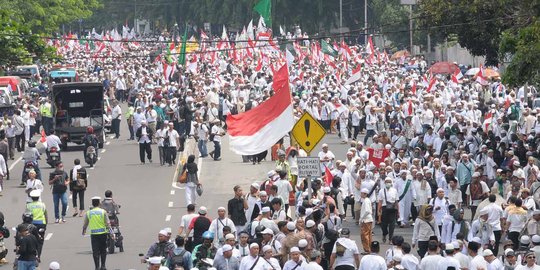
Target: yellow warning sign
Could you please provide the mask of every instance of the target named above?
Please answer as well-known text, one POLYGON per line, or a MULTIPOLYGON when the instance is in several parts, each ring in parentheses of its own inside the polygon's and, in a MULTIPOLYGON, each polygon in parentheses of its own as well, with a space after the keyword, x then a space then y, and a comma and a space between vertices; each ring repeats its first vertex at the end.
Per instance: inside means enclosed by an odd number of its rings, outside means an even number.
POLYGON ((326 134, 325 130, 317 120, 306 111, 297 122, 294 126, 292 130, 292 135, 295 140, 299 146, 309 154, 317 145, 326 134))

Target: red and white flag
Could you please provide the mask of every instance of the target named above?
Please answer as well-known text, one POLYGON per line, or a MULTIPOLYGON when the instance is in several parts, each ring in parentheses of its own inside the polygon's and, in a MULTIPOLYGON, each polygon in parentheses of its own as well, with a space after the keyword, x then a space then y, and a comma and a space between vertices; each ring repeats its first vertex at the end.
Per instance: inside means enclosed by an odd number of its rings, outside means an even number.
POLYGON ((368 36, 368 43, 366 47, 366 53, 371 56, 374 55, 375 52, 373 43, 371 35, 369 38, 368 36))
POLYGON ((480 83, 482 85, 488 85, 489 83, 485 76, 484 75, 484 69, 481 64, 478 73, 477 71, 476 78, 476 82, 480 83))
POLYGON ((437 78, 433 77, 430 82, 429 85, 426 90, 427 93, 431 93, 431 92, 433 89, 433 87, 436 81, 436 79, 437 78))
POLYGON ((493 113, 491 111, 486 114, 484 122, 483 121, 484 130, 487 134, 488 130, 488 129, 492 122, 493 113))
POLYGON ((289 76, 286 64, 274 73, 274 78, 273 87, 275 94, 270 98, 256 107, 246 112, 235 115, 227 115, 227 121, 228 131, 230 138, 230 149, 234 152, 241 155, 254 155, 267 150, 290 131, 295 124, 293 114, 293 107, 289 85, 289 76))
POLYGON ((345 85, 348 85, 353 83, 361 79, 361 65, 358 65, 357 68, 354 69, 352 73, 352 75, 345 83, 345 85))

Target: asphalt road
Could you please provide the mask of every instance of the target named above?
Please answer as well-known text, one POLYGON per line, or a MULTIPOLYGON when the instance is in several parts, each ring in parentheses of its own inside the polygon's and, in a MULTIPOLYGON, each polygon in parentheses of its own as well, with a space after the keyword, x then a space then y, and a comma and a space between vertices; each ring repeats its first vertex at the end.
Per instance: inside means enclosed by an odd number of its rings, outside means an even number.
MULTIPOLYGON (((105 189, 113 190, 115 201, 121 205, 120 223, 124 241, 124 252, 107 256, 107 269, 146 269, 145 265, 141 264, 139 254, 145 253, 151 244, 156 241, 159 230, 170 226, 174 236, 179 226, 181 216, 186 213, 184 189, 173 183, 176 167, 160 166, 158 157, 154 156, 153 163, 140 164, 137 143, 128 140, 127 127, 122 121, 120 139, 112 139, 108 134, 106 145, 100 151, 100 159, 94 168, 88 168, 89 184, 85 196, 86 209, 90 204, 90 198, 94 196, 104 196, 105 189)), ((217 217, 218 206, 226 206, 227 202, 233 195, 232 186, 240 184, 246 191, 252 182, 265 180, 266 173, 274 167, 274 162, 266 161, 259 165, 248 163, 242 163, 241 158, 228 149, 228 140, 224 137, 222 161, 214 161, 207 158, 198 160, 201 181, 204 188, 203 195, 197 199, 197 206, 207 206, 211 218, 217 217)), ((73 212, 71 198, 65 224, 50 223, 47 228, 45 242, 40 269, 47 269, 49 262, 55 260, 59 261, 63 269, 93 270, 93 263, 91 252, 90 237, 81 235, 83 222, 83 218, 71 216, 73 212)), ((18 187, 23 163, 17 160, 22 155, 17 152, 15 160, 10 162, 12 180, 4 181, 5 189, 0 199, 0 210, 5 214, 7 227, 14 227, 21 222, 21 215, 24 211, 26 195, 23 188, 18 187)), ((344 159, 348 145, 342 144, 336 135, 328 135, 321 141, 329 144, 338 159, 344 159)), ((75 158, 83 160, 82 148, 70 147, 71 149, 61 154, 67 171, 71 169, 75 158)), ((50 222, 54 222, 54 215, 52 195, 48 185, 44 180, 45 190, 42 198, 48 209, 50 222)), ((350 218, 343 224, 351 229, 353 239, 361 246, 359 239, 359 229, 350 218)), ((11 237, 5 242, 10 250, 7 258, 11 263, 14 258, 13 249, 15 240, 11 237)), ((398 229, 395 234, 402 234, 408 242, 412 235, 412 229, 398 229)), ((47 176, 51 170, 44 161, 39 161, 43 176, 47 176)), ((185 157, 195 148, 194 142, 190 142, 185 153, 179 153, 185 157)), ((380 229, 375 227, 375 239, 380 240, 380 229)), ((152 145, 153 153, 157 155, 157 145, 152 145)), ((12 265, 3 265, 0 269, 8 269, 12 265)), ((313 153, 320 151, 320 144, 313 153)), ((209 152, 214 145, 208 144, 209 152)))

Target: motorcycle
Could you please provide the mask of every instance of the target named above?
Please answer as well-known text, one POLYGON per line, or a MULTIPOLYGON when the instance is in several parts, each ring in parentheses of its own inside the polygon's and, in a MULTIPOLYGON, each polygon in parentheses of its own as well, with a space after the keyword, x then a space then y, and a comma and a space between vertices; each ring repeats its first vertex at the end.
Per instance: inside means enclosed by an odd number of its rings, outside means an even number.
POLYGON ((108 253, 111 254, 115 253, 115 248, 119 248, 119 252, 124 252, 123 241, 123 237, 120 230, 119 221, 117 216, 115 215, 109 215, 109 219, 112 232, 108 235, 107 241, 107 245, 108 253))
POLYGON ((93 146, 88 146, 88 147, 86 150, 85 160, 87 164, 91 167, 97 162, 97 157, 96 148, 93 146))
POLYGON ((30 161, 26 161, 24 164, 22 177, 21 184, 26 184, 26 181, 29 179, 29 175, 28 177, 29 172, 33 170, 35 171, 37 175, 36 176, 37 179, 41 179, 39 174, 38 173, 37 166, 34 162, 30 161))
POLYGON ((47 162, 53 169, 60 161, 61 163, 61 159, 60 150, 56 147, 51 147, 50 151, 49 149, 49 154, 47 158, 47 162))
POLYGON ((4 239, 9 237, 10 236, 10 232, 7 228, 2 226, 1 228, 0 226, 0 262, 4 262, 8 251, 7 247, 5 245, 5 241, 4 239))

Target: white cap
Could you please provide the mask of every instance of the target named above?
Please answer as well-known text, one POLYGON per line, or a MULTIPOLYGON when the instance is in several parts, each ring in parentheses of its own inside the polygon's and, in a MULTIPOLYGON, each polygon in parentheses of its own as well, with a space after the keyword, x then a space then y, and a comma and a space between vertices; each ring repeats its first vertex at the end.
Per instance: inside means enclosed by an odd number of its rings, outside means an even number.
POLYGON ((300 253, 300 251, 298 247, 293 247, 290 249, 290 253, 300 253))
POLYGON ((276 173, 276 171, 274 170, 272 170, 268 172, 267 175, 269 178, 275 175, 276 173))
POLYGON ((530 244, 530 239, 528 235, 523 235, 522 237, 521 235, 520 242, 521 244, 526 245, 530 244))
POLYGON ((268 196, 266 191, 262 190, 264 191, 260 191, 259 193, 259 196, 268 196))
POLYGON ((267 228, 261 232, 261 234, 265 234, 274 235, 273 231, 269 228, 267 228))
POLYGON ((489 210, 485 208, 483 208, 483 209, 479 211, 479 214, 480 216, 489 214, 489 210))
POLYGON ((92 202, 94 200, 101 200, 101 197, 97 196, 95 196, 91 198, 92 202))
POLYGON ((231 233, 230 233, 226 235, 225 234, 225 239, 228 240, 235 239, 235 235, 231 233))
POLYGON ((296 229, 295 223, 293 222, 288 222, 286 226, 289 231, 291 231, 296 229))
POLYGON ((267 251, 272 250, 272 247, 269 245, 265 245, 264 247, 263 245, 262 251, 263 253, 267 251))
POLYGON ((225 244, 224 246, 223 244, 222 251, 225 252, 233 250, 232 246, 228 244, 225 244))
POLYGON ((474 172, 472 176, 473 178, 480 177, 480 173, 478 172, 474 172))
POLYGON ((471 242, 475 242, 481 244, 482 240, 478 237, 473 237, 471 241, 471 242))
POLYGON ((257 183, 255 182, 251 184, 251 188, 252 187, 258 190, 259 188, 260 190, 260 185, 257 183))
POLYGON ((445 250, 454 250, 455 248, 455 246, 451 243, 447 243, 445 246, 445 250))
POLYGON ((207 214, 207 208, 205 206, 201 206, 198 211, 199 214, 203 214, 203 215, 207 214))
POLYGON ((29 197, 40 197, 41 193, 41 191, 39 190, 32 190, 29 195, 31 196, 29 197))
POLYGON ((493 252, 489 249, 485 249, 483 252, 483 256, 489 256, 493 255, 493 252))
POLYGON ((306 223, 306 228, 310 228, 314 226, 315 226, 315 222, 312 220, 308 220, 306 223))
POLYGON ((249 248, 250 246, 250 248, 259 247, 258 243, 251 243, 253 244, 250 244, 249 248))
POLYGON ((298 243, 298 247, 300 248, 304 248, 307 247, 308 243, 306 239, 300 239, 298 243))
POLYGON ((264 207, 263 207, 261 211, 263 213, 267 213, 271 211, 270 208, 271 207, 266 207, 268 206, 264 207))
POLYGON ((168 236, 168 232, 165 230, 160 230, 159 232, 159 236, 160 235, 168 236))
POLYGON ((60 264, 58 262, 54 261, 49 264, 49 269, 52 270, 59 270, 60 268, 60 264))
POLYGON ((150 257, 148 260, 149 263, 152 264, 161 264, 161 262, 163 258, 164 257, 160 257, 154 256, 156 257, 150 257))
POLYGON ((540 243, 540 236, 538 235, 533 235, 531 239, 533 243, 540 243))
POLYGON ((361 190, 361 194, 362 193, 368 194, 369 192, 367 188, 362 188, 361 190))

